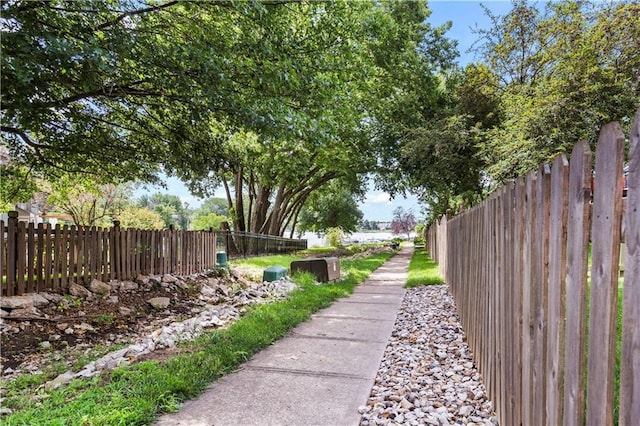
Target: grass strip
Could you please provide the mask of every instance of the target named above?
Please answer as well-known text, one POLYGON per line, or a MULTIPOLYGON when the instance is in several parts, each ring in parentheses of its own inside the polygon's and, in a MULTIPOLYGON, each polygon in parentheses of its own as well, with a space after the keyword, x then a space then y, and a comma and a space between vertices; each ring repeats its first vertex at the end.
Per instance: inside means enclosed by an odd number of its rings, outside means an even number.
POLYGON ((288 300, 254 306, 239 320, 227 329, 210 332, 193 341, 180 345, 181 354, 164 361, 147 361, 119 368, 101 376, 82 380, 74 380, 68 385, 48 393, 41 390, 38 397, 27 400, 14 398, 8 392, 2 405, 17 412, 2 419, 5 425, 144 425, 152 423, 161 413, 177 411, 181 402, 197 396, 214 380, 234 370, 254 354, 285 335, 293 327, 309 318, 311 314, 330 305, 335 299, 350 295, 354 288, 390 257, 391 253, 379 253, 366 258, 342 262, 341 269, 346 278, 337 284, 315 285, 309 274, 301 274, 294 277, 300 288, 292 293, 288 300))
POLYGON ((444 282, 439 270, 436 262, 431 259, 424 248, 415 248, 411 261, 410 261, 407 280, 405 287, 408 288, 424 285, 443 284, 444 282))

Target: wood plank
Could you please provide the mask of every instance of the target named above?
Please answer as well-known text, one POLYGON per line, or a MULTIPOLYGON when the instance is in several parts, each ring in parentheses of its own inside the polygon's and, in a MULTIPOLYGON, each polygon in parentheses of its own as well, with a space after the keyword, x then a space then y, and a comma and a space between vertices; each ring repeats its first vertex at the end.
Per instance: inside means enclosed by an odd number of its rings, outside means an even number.
POLYGON ((535 306, 532 299, 534 295, 533 284, 535 280, 532 262, 532 249, 536 234, 534 216, 534 208, 536 201, 536 176, 534 172, 530 172, 526 178, 525 209, 522 272, 523 281, 522 312, 522 396, 522 420, 524 425, 533 425, 533 412, 533 359, 532 355, 535 324, 533 315, 535 306))
POLYGON ((44 251, 44 284, 45 288, 51 288, 53 285, 53 249, 52 226, 49 224, 45 224, 44 233, 44 245, 43 243, 44 251))
POLYGON ((83 263, 85 262, 84 249, 84 244, 85 240, 84 235, 86 228, 82 226, 77 226, 76 262, 76 284, 82 284, 83 276, 83 263))
POLYGON ((36 284, 34 267, 35 267, 35 241, 34 235, 35 233, 34 224, 31 222, 27 224, 26 232, 27 244, 26 271, 27 278, 26 288, 27 286, 27 292, 34 292, 38 290, 36 284))
POLYGON ((512 368, 512 372, 514 381, 513 392, 513 425, 519 425, 523 424, 522 417, 522 410, 523 368, 522 364, 523 340, 523 335, 522 333, 524 325, 523 316, 523 267, 525 224, 525 218, 526 206, 525 202, 526 194, 526 185, 523 178, 518 178, 515 183, 515 195, 514 200, 515 204, 514 215, 515 254, 514 277, 514 305, 515 309, 512 320, 515 326, 513 331, 515 335, 513 345, 514 354, 516 358, 512 368))
POLYGON ((505 360, 506 354, 504 340, 505 342, 505 324, 507 324, 505 317, 506 302, 504 285, 506 265, 505 251, 504 247, 506 243, 505 226, 506 216, 504 210, 504 201, 506 190, 504 186, 498 191, 498 197, 496 201, 496 213, 495 235, 497 271, 494 287, 495 291, 494 301, 495 317, 494 328, 496 335, 496 352, 497 352, 495 373, 496 377, 496 395, 497 401, 494 402, 494 406, 499 413, 505 413, 506 388, 504 384, 506 380, 505 371, 505 360))
POLYGON ((617 314, 618 278, 622 200, 622 191, 621 184, 625 137, 618 123, 611 123, 604 126, 601 130, 596 151, 595 186, 593 200, 592 243, 592 258, 590 300, 587 404, 587 425, 608 425, 613 423, 613 398, 614 384, 616 324, 617 314))
POLYGON ((624 277, 623 323, 622 342, 620 400, 619 425, 624 426, 632 426, 638 423, 640 416, 640 110, 638 110, 630 134, 629 166, 627 181, 628 185, 627 200, 627 209, 625 219, 626 259, 624 277))
POLYGON ((100 255, 99 244, 97 236, 97 228, 93 225, 90 229, 89 239, 90 243, 89 245, 90 249, 89 251, 90 261, 90 269, 89 282, 95 279, 98 279, 99 275, 98 264, 98 260, 100 255))
POLYGON ((133 231, 131 229, 127 229, 123 231, 123 237, 124 247, 123 251, 124 265, 124 276, 123 278, 127 280, 132 279, 132 266, 131 268, 132 260, 132 244, 131 240, 133 231))
POLYGON ((53 240, 52 253, 53 251, 52 267, 53 279, 51 288, 58 291, 61 287, 60 283, 61 279, 60 274, 62 266, 62 262, 61 261, 62 257, 61 238, 61 232, 60 225, 56 224, 53 230, 53 240))
POLYGON ((77 249, 78 231, 75 225, 71 225, 69 231, 69 282, 76 282, 75 273, 76 269, 77 255, 77 249))
POLYGON ((118 280, 118 250, 117 246, 118 242, 117 233, 119 226, 119 221, 114 221, 114 226, 109 229, 109 280, 118 280))
POLYGON ((17 229, 16 244, 17 242, 17 279, 18 295, 23 294, 28 291, 33 291, 33 289, 28 289, 26 286, 25 273, 26 275, 26 259, 27 255, 26 238, 26 227, 24 222, 18 222, 17 229))
POLYGON ((550 425, 561 424, 563 399, 562 390, 562 368, 564 333, 564 289, 566 262, 566 236, 569 168, 566 156, 562 153, 554 159, 551 178, 551 201, 550 205, 548 273, 547 288, 548 303, 547 308, 547 322, 548 332, 547 337, 546 370, 546 423, 550 425))
POLYGON ((572 301, 566 305, 565 333, 563 426, 584 426, 584 393, 586 334, 586 313, 587 271, 590 219, 591 153, 587 141, 581 141, 575 145, 570 158, 567 235, 566 286, 566 300, 572 301))
POLYGON ((17 261, 17 243, 16 239, 17 235, 17 222, 18 213, 14 211, 8 212, 7 235, 7 296, 12 296, 17 295, 16 269, 17 261))
POLYGON ((104 257, 106 252, 106 248, 103 243, 103 227, 97 227, 95 231, 96 243, 96 250, 95 254, 96 262, 96 279, 105 282, 106 280, 104 272, 104 257))
POLYGON ((545 164, 540 166, 538 173, 536 193, 537 200, 535 217, 536 225, 534 262, 535 274, 533 302, 534 309, 533 313, 534 321, 533 364, 533 424, 546 424, 546 358, 547 326, 546 322, 547 300, 548 262, 550 186, 551 171, 549 165, 545 164))
POLYGON ((69 228, 67 224, 62 227, 62 234, 61 269, 61 288, 65 290, 69 289, 69 272, 72 267, 69 260, 69 228))
POLYGON ((3 279, 6 275, 6 271, 5 269, 7 264, 6 259, 6 241, 7 241, 5 237, 7 230, 5 226, 4 221, 0 220, 0 298, 7 295, 6 281, 3 279))

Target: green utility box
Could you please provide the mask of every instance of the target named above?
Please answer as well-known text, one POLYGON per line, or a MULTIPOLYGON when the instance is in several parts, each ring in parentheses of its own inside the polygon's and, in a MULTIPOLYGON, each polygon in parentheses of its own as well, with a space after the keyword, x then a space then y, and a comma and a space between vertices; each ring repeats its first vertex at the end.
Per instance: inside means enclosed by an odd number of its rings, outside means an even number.
POLYGON ((220 252, 216 253, 216 263, 218 266, 225 267, 227 264, 227 253, 223 252, 220 252))
POLYGON ((263 281, 270 282, 275 281, 287 275, 287 270, 284 266, 276 265, 265 269, 263 273, 263 281))
POLYGON ((306 272, 310 272, 315 276, 317 281, 322 282, 326 282, 338 280, 340 277, 340 268, 339 259, 334 257, 330 257, 326 258, 315 258, 291 262, 291 272, 292 274, 297 271, 306 272))

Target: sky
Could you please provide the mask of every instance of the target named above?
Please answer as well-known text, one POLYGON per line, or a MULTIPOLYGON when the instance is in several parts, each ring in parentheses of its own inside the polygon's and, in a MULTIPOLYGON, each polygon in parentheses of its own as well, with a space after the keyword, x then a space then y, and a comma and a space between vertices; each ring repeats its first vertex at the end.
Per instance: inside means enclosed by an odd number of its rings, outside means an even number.
MULTIPOLYGON (((458 62, 461 66, 474 61, 474 54, 468 51, 478 36, 472 33, 471 28, 487 28, 490 24, 489 18, 485 14, 481 4, 485 5, 494 15, 505 15, 511 8, 511 1, 429 1, 428 5, 432 12, 428 20, 432 26, 439 26, 448 21, 452 21, 452 27, 447 33, 448 38, 458 41, 458 48, 460 55, 458 62)), ((381 221, 391 221, 394 209, 398 207, 413 211, 417 218, 424 218, 423 207, 415 196, 399 197, 391 200, 389 194, 376 190, 370 183, 365 199, 359 206, 366 220, 381 221)), ((136 190, 133 196, 138 197, 146 193, 152 194, 158 192, 179 196, 183 202, 187 202, 190 208, 198 208, 203 200, 193 196, 179 179, 169 177, 164 180, 168 188, 149 186, 136 190)), ((224 193, 222 189, 217 191, 216 196, 225 197, 224 193)))

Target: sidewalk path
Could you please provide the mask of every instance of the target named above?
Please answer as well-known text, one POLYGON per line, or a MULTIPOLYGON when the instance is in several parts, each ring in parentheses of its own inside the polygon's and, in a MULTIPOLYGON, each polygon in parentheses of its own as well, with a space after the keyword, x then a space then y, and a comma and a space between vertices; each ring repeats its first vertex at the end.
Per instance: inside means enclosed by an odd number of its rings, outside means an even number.
POLYGON ((211 385, 199 398, 185 403, 178 412, 161 417, 156 426, 199 426, 256 425, 329 426, 358 425, 361 417, 358 411, 367 401, 405 292, 404 285, 413 247, 405 247, 395 256, 378 269, 347 298, 340 299, 331 306, 314 314, 310 320, 297 326, 289 335, 257 354, 238 371, 225 376, 211 385))

